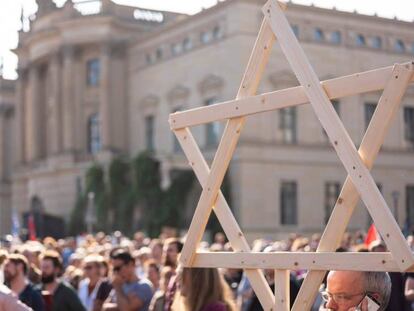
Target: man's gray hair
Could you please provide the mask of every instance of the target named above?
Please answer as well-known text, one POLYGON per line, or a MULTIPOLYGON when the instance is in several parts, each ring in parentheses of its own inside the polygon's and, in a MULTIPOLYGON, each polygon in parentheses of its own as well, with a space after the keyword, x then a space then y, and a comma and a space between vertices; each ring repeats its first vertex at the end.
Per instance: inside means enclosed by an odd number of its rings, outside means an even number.
POLYGON ((378 299, 381 306, 377 311, 384 311, 388 305, 391 293, 391 280, 389 274, 386 272, 363 272, 364 282, 364 288, 367 293, 375 293, 379 295, 378 299))

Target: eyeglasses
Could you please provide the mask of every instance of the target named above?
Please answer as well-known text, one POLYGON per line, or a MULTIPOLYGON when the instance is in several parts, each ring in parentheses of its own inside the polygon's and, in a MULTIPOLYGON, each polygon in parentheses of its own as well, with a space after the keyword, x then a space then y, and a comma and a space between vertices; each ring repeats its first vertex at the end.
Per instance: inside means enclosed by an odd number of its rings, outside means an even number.
POLYGON ((113 266, 113 271, 115 272, 119 272, 122 268, 124 265, 120 265, 118 266, 113 266))
POLYGON ((348 302, 354 298, 352 297, 361 296, 362 296, 366 294, 365 292, 361 293, 353 294, 332 294, 326 291, 321 292, 321 294, 324 301, 327 302, 331 299, 332 299, 338 304, 343 304, 348 302))

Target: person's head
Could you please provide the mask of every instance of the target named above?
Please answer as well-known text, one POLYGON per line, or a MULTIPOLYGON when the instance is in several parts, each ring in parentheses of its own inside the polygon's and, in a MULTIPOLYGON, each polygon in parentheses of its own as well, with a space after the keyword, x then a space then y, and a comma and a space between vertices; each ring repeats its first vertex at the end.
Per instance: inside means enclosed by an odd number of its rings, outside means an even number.
POLYGON ((159 287, 160 275, 160 268, 156 261, 151 259, 152 260, 147 261, 145 265, 145 269, 147 278, 151 281, 154 287, 157 288, 159 287))
POLYGON ((60 276, 62 272, 63 267, 62 263, 62 259, 57 251, 49 250, 44 252, 41 256, 41 261, 40 265, 42 276, 42 283, 46 284, 54 282, 56 278, 60 276))
POLYGON ((153 239, 150 244, 151 254, 152 258, 158 262, 160 263, 162 258, 163 250, 163 242, 159 239, 153 239))
POLYGON ((379 311, 383 311, 388 304, 391 291, 391 281, 387 272, 373 272, 351 271, 330 271, 327 278, 327 288, 325 293, 323 293, 323 297, 326 302, 325 307, 330 310, 341 311, 348 311, 350 308, 358 306, 359 304, 367 294, 371 296, 380 303, 380 307, 379 311))
POLYGON ((216 268, 184 268, 181 275, 180 282, 180 292, 184 302, 185 310, 198 311, 202 310, 208 303, 215 302, 220 302, 225 303, 229 311, 234 310, 234 305, 231 291, 229 287, 222 276, 216 268))
POLYGON ((93 280, 99 279, 101 277, 102 269, 102 262, 104 261, 102 256, 96 255, 89 255, 84 259, 83 264, 83 270, 86 277, 93 280))
POLYGON ((179 239, 175 238, 170 238, 165 241, 164 248, 164 255, 165 257, 164 262, 164 266, 170 266, 175 267, 177 266, 178 258, 179 253, 181 253, 183 246, 183 244, 179 239))
POLYGON ((386 252, 387 250, 385 243, 380 240, 375 240, 370 243, 368 247, 369 252, 386 252))
POLYGON ((20 254, 10 254, 7 258, 5 262, 4 269, 4 277, 7 282, 10 282, 17 278, 26 276, 28 272, 29 266, 28 262, 25 256, 24 256, 20 254))
POLYGON ((130 279, 131 279, 131 277, 135 275, 135 261, 133 257, 130 252, 127 251, 122 249, 119 249, 111 254, 112 266, 113 273, 119 275, 122 279, 126 281, 130 279))

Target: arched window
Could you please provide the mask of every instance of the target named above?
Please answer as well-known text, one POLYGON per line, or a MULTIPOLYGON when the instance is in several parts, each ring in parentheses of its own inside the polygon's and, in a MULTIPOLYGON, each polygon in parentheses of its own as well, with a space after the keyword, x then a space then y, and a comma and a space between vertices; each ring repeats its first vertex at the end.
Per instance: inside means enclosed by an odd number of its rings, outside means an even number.
POLYGON ((99 115, 100 114, 96 113, 90 116, 88 120, 87 128, 88 134, 88 152, 92 154, 94 154, 98 153, 101 149, 101 143, 100 126, 100 122, 99 115))
POLYGON ((382 42, 381 37, 377 36, 375 36, 372 40, 372 47, 376 49, 381 49, 382 47, 382 42))
POLYGON ((213 35, 214 39, 218 39, 222 38, 223 34, 222 28, 221 27, 217 25, 217 26, 214 27, 213 31, 213 35))
POLYGON ((100 60, 96 58, 94 59, 92 59, 87 62, 87 85, 90 86, 99 86, 100 78, 100 60))
POLYGON ((359 46, 364 46, 366 45, 366 41, 364 36, 362 34, 358 34, 356 38, 356 45, 359 46))
POLYGON ((163 51, 161 47, 159 47, 156 51, 156 58, 157 60, 161 60, 163 57, 163 51))
POLYGON ((321 42, 319 41, 324 41, 324 32, 319 28, 315 28, 314 33, 314 37, 315 41, 321 42))
POLYGON ((187 51, 191 49, 192 47, 192 42, 190 38, 185 38, 183 42, 183 47, 185 51, 187 51))
POLYGON ((201 40, 202 43, 205 44, 210 42, 211 40, 211 35, 212 35, 210 31, 203 31, 200 36, 201 40))
POLYGON ((291 25, 291 27, 296 37, 299 38, 299 26, 297 25, 291 25))
POLYGON ((339 31, 334 31, 333 33, 332 31, 331 38, 331 42, 335 44, 340 44, 342 39, 341 36, 341 32, 339 31))
MULTIPOLYGON (((217 147, 220 137, 220 124, 217 120, 216 122, 211 122, 207 124, 206 125, 206 130, 205 134, 206 134, 205 138, 206 140, 205 144, 206 148, 217 147)), ((206 106, 212 105, 217 102, 216 98, 213 97, 206 100, 205 103, 206 106)))
POLYGON ((399 53, 405 52, 405 46, 404 42, 400 39, 397 39, 395 43, 394 48, 396 52, 401 52, 399 53))

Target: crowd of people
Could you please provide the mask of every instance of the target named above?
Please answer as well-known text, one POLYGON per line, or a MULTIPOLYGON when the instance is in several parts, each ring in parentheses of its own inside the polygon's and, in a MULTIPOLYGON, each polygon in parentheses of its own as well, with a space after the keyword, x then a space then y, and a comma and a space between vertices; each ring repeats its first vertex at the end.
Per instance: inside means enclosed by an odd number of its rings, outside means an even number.
MULTIPOLYGON (((248 311, 263 310, 244 272, 238 269, 192 268, 181 268, 178 264, 178 258, 183 246, 183 240, 165 232, 158 239, 150 239, 141 232, 137 232, 131 239, 118 232, 109 235, 102 233, 56 240, 49 237, 39 240, 22 242, 14 240, 3 245, 0 250, 0 285, 0 306, 0 310, 69 311, 129 310, 174 311, 248 311)), ((363 300, 365 294, 372 292, 382 306, 380 310, 405 311, 414 310, 414 277, 408 273, 388 273, 372 274, 344 273, 331 271, 313 305, 311 310, 350 310, 341 308, 352 300, 360 301, 364 309, 367 302, 363 300), (392 286, 384 286, 376 290, 361 289, 355 293, 356 283, 361 278, 361 288, 371 283, 374 289, 376 283, 389 281, 392 286), (338 285, 345 286, 348 282, 354 291, 352 295, 337 294, 338 285)), ((258 252, 292 251, 316 251, 321 235, 315 234, 310 237, 291 235, 287 240, 273 241, 262 239, 254 241, 252 250, 258 252)), ((385 246, 379 239, 367 244, 364 233, 345 234, 338 251, 378 252, 387 250, 385 246)), ((223 234, 217 233, 212 243, 201 242, 200 246, 201 250, 218 251, 232 251, 231 245, 227 242, 223 234)), ((290 272, 290 296, 292 304, 307 273, 304 269, 290 272)), ((272 290, 274 289, 274 270, 265 270, 264 274, 272 290)), ((414 238, 410 235, 407 239, 410 246, 414 246, 414 238)))

